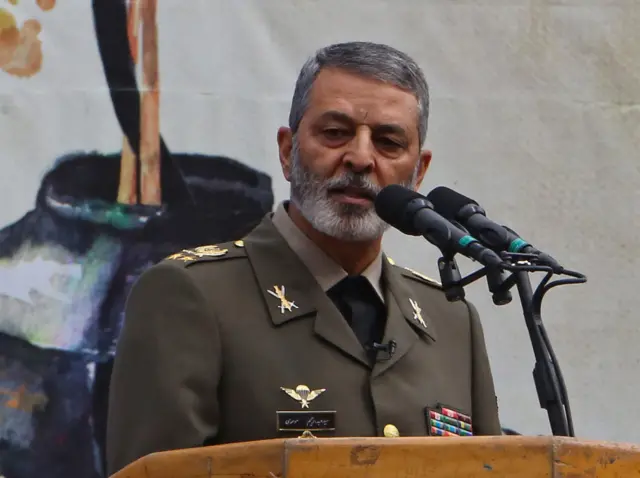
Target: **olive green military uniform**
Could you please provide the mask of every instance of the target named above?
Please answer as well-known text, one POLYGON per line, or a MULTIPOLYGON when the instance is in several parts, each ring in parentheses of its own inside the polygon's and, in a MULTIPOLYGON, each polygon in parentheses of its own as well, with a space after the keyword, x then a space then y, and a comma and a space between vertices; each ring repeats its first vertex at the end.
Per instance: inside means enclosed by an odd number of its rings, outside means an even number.
MULTIPOLYGON (((331 273, 315 275, 289 244, 296 244, 282 227, 277 229, 271 213, 243 240, 178 253, 145 272, 135 285, 128 302, 125 323, 118 347, 111 384, 107 445, 108 474, 152 452, 214 444, 296 436, 301 433, 277 431, 277 411, 333 411, 335 430, 317 436, 381 436, 390 428, 403 436, 427 436, 431 428, 424 411, 439 404, 471 416, 474 435, 501 435, 495 392, 481 325, 475 308, 468 302, 449 303, 435 282, 393 263, 384 255, 368 269, 367 279, 381 279, 379 290, 388 311, 383 343, 396 342, 394 354, 371 365, 357 337, 326 293, 331 273)), ((276 215, 283 216, 282 205, 276 215)))

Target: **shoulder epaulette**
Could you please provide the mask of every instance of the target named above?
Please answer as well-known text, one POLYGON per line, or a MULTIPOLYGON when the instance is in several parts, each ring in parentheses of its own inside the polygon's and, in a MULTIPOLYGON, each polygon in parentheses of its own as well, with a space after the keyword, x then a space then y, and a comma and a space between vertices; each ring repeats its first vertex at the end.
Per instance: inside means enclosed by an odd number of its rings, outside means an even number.
POLYGON ((426 283, 437 288, 442 288, 442 284, 434 279, 427 276, 419 272, 409 268, 404 267, 403 270, 403 276, 426 283))
POLYGON ((196 247, 192 249, 184 249, 165 258, 164 261, 170 261, 179 263, 186 267, 197 263, 232 259, 242 257, 246 257, 246 252, 244 248, 244 242, 240 240, 230 242, 212 245, 207 245, 196 247))
POLYGON ((442 288, 441 283, 421 273, 410 268, 399 266, 389 257, 387 255, 387 259, 390 264, 398 268, 403 276, 410 278, 437 288, 442 288))

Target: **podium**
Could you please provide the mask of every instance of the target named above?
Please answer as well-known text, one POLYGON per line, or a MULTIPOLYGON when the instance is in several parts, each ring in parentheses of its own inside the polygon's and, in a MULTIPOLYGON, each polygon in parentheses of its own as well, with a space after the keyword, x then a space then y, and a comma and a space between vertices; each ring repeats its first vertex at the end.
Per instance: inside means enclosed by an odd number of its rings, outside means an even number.
POLYGON ((562 437, 495 436, 490 437, 358 438, 311 438, 277 439, 154 453, 140 459, 110 477, 113 478, 424 478, 485 478, 520 477, 525 478, 640 477, 640 446, 608 442, 586 441, 562 437))

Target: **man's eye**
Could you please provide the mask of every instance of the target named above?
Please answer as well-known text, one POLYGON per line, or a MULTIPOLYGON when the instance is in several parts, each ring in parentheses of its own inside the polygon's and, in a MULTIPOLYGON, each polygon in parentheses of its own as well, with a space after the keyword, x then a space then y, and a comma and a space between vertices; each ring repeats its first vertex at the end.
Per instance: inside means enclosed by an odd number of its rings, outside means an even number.
POLYGON ((402 148, 402 144, 401 144, 397 141, 390 138, 378 138, 378 143, 382 146, 389 149, 395 149, 402 148))
POLYGON ((336 128, 328 128, 323 131, 325 136, 326 136, 330 138, 339 138, 345 135, 346 133, 344 130, 336 128))

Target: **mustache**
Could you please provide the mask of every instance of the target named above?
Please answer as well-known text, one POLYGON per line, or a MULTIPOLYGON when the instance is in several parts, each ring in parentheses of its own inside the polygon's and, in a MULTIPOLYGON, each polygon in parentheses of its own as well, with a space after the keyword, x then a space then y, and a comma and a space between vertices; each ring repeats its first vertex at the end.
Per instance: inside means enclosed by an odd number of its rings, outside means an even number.
POLYGON ((325 187, 327 191, 338 189, 355 188, 360 190, 374 199, 382 189, 382 188, 371 181, 367 176, 351 172, 349 172, 339 177, 333 178, 325 181, 325 187))

